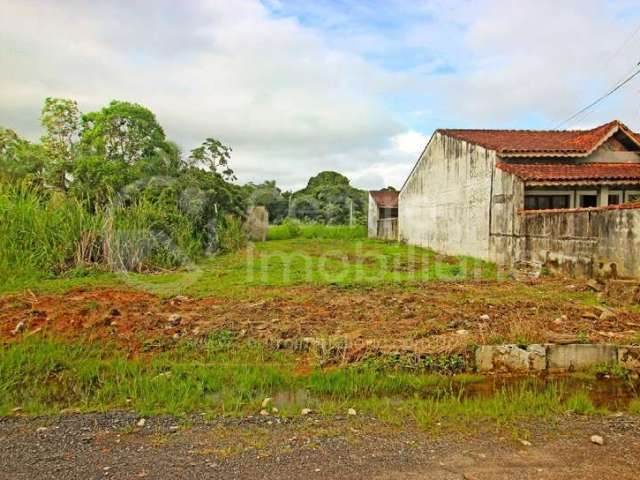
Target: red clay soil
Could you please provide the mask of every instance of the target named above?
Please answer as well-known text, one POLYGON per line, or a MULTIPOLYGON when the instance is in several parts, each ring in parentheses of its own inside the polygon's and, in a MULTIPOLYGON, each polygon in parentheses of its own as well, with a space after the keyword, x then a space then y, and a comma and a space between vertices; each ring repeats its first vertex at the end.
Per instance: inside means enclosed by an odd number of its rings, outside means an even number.
POLYGON ((640 314, 624 306, 605 314, 602 309, 589 306, 567 294, 567 289, 581 289, 558 281, 543 280, 530 287, 514 282, 476 282, 458 283, 436 282, 410 289, 390 286, 372 288, 300 287, 262 289, 249 299, 213 297, 194 299, 181 296, 165 299, 139 291, 111 289, 75 290, 63 295, 36 295, 32 293, 0 297, 0 340, 10 342, 25 336, 46 334, 66 338, 84 338, 94 341, 113 341, 133 352, 166 347, 181 339, 205 336, 214 331, 229 330, 239 336, 264 341, 296 340, 307 337, 324 338, 341 337, 354 346, 372 346, 385 351, 405 350, 426 353, 451 353, 463 351, 471 343, 513 342, 518 341, 538 342, 549 341, 549 336, 586 337, 589 341, 624 343, 638 338, 640 330, 640 314), (170 318, 174 313, 180 316, 179 324, 171 325, 170 318), (19 332, 14 332, 20 323, 24 328, 19 332), (566 295, 556 295, 563 290, 566 295))

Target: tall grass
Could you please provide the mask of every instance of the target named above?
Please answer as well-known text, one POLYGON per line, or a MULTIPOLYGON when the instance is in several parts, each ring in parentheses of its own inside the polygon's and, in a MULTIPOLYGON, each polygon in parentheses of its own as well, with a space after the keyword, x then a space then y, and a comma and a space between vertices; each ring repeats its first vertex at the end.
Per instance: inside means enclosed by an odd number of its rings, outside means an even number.
POLYGON ((142 271, 158 268, 168 268, 183 264, 201 254, 204 249, 204 240, 191 224, 187 216, 181 214, 177 209, 142 199, 130 205, 112 205, 100 212, 90 213, 79 201, 60 194, 36 190, 28 186, 0 184, 0 283, 0 288, 55 276, 80 268, 93 267, 108 271, 142 271))

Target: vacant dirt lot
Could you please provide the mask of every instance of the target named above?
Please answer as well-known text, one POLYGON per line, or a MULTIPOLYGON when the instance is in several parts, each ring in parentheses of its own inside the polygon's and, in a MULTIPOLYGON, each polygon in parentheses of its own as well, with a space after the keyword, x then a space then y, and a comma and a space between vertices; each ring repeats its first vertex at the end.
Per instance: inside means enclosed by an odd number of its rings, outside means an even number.
POLYGON ((30 335, 47 333, 70 338, 110 339, 134 352, 163 348, 180 339, 202 336, 214 331, 228 330, 242 337, 274 342, 312 337, 342 337, 353 351, 374 346, 384 351, 408 350, 426 353, 456 353, 473 343, 535 342, 566 338, 578 341, 623 343, 637 341, 640 330, 640 310, 631 303, 618 303, 616 307, 603 307, 586 285, 557 279, 544 279, 526 283, 489 281, 447 282, 429 282, 421 284, 381 285, 374 287, 295 286, 291 287, 253 287, 249 294, 241 298, 217 296, 195 299, 182 296, 163 298, 139 291, 118 289, 75 290, 63 295, 38 295, 30 293, 0 297, 0 335, 8 341, 30 335))
POLYGON ((137 426, 139 417, 129 413, 114 413, 103 415, 72 415, 57 419, 27 420, 5 418, 0 420, 0 479, 134 479, 138 478, 159 479, 171 478, 192 479, 281 479, 285 478, 328 479, 370 478, 375 479, 483 480, 492 479, 636 479, 640 464, 640 422, 637 417, 615 416, 602 418, 565 416, 555 424, 532 423, 506 431, 483 432, 482 427, 474 433, 427 433, 386 426, 372 419, 318 418, 310 417, 293 421, 277 421, 271 418, 248 418, 241 420, 218 420, 207 424, 196 416, 185 422, 169 417, 148 417, 143 427, 137 426), (595 434, 602 436, 605 445, 596 445, 589 440, 595 434))

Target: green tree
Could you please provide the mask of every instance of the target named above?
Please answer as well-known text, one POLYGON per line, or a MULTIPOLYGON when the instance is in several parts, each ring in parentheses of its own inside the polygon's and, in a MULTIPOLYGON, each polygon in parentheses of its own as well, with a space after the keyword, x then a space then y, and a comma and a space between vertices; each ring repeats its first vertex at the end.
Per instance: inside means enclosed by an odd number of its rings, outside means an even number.
POLYGON ((291 216, 306 221, 312 221, 330 224, 347 224, 350 220, 351 211, 353 211, 353 222, 362 224, 366 221, 367 193, 351 186, 348 178, 339 173, 331 171, 324 171, 309 179, 307 186, 301 190, 293 193, 291 216))
POLYGON ((81 115, 76 101, 67 99, 47 97, 45 101, 41 115, 41 123, 46 132, 41 139, 42 145, 47 155, 46 174, 48 181, 57 188, 66 191, 68 180, 68 173, 72 170, 75 154, 75 147, 78 139, 81 115))
POLYGON ((34 144, 22 138, 13 130, 0 127, 0 182, 14 182, 25 179, 35 184, 40 185, 44 185, 44 168, 46 155, 41 145, 34 144))
POLYGON ((207 138, 200 146, 192 150, 189 159, 191 165, 200 168, 205 168, 215 173, 219 173, 225 180, 232 181, 237 179, 229 165, 231 148, 221 143, 220 141, 213 138, 207 138))
POLYGON ((261 184, 256 184, 250 183, 245 186, 248 192, 248 204, 255 206, 264 206, 267 210, 269 214, 269 223, 279 223, 287 217, 289 205, 288 200, 288 192, 283 193, 277 186, 275 180, 266 181, 261 184))
POLYGON ((151 162, 173 160, 174 147, 167 141, 163 130, 150 110, 138 104, 113 100, 109 105, 98 112, 89 113, 82 116, 82 124, 81 143, 84 154, 97 155, 108 161, 118 161, 128 165, 133 165, 144 159, 151 162))

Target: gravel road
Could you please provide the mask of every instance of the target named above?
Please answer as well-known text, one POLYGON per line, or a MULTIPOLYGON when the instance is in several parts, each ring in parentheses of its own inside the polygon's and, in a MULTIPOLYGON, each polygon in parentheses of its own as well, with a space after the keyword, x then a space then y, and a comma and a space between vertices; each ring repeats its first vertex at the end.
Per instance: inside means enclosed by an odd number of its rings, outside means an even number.
POLYGON ((236 479, 394 479, 472 480, 493 479, 637 479, 640 468, 640 417, 623 415, 603 417, 564 417, 555 422, 538 422, 501 429, 485 426, 478 432, 446 430, 421 432, 413 428, 390 427, 373 419, 333 417, 317 418, 311 415, 293 420, 265 417, 206 421, 197 416, 184 419, 153 417, 144 420, 132 413, 111 413, 28 419, 13 417, 0 419, 0 479, 25 479, 236 479), (604 438, 604 445, 595 445, 589 438, 596 433, 604 438))

